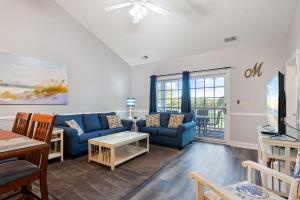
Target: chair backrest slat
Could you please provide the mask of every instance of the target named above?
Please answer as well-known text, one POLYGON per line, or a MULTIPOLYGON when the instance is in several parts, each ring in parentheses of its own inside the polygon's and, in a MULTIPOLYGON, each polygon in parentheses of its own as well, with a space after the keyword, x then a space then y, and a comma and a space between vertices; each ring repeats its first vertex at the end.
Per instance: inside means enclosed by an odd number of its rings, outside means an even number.
MULTIPOLYGON (((29 129, 29 133, 28 136, 33 139, 37 140, 42 141, 50 145, 53 128, 55 119, 55 116, 53 115, 37 114, 33 114, 29 129)), ((40 166, 41 162, 41 154, 33 154, 35 153, 31 154, 25 158, 32 163, 37 165, 40 166)))
POLYGON ((49 144, 50 144, 51 137, 54 123, 55 119, 54 121, 55 116, 51 115, 39 114, 33 114, 29 130, 29 135, 28 135, 30 138, 45 142, 49 144))
POLYGON ((31 113, 26 113, 18 112, 16 115, 12 129, 12 132, 22 135, 27 136, 29 124, 30 124, 31 113))

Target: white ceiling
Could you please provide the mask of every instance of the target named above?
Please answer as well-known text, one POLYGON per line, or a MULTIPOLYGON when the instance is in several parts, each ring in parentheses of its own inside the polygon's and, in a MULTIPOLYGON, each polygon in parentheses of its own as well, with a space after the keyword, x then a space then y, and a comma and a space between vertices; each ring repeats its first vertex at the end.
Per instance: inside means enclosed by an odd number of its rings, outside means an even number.
POLYGON ((154 13, 150 13, 142 20, 140 24, 133 24, 131 16, 128 13, 129 8, 124 8, 120 10, 109 12, 104 11, 104 8, 118 3, 126 2, 128 0, 54 0, 59 4, 76 19, 101 40, 130 65, 136 65, 168 59, 180 56, 191 55, 225 47, 224 38, 230 36, 238 36, 238 43, 245 42, 273 41, 282 39, 287 36, 289 26, 297 0, 149 0, 149 1, 169 10, 170 14, 167 16, 162 16, 154 13), (141 57, 146 55, 150 58, 146 60, 141 57))

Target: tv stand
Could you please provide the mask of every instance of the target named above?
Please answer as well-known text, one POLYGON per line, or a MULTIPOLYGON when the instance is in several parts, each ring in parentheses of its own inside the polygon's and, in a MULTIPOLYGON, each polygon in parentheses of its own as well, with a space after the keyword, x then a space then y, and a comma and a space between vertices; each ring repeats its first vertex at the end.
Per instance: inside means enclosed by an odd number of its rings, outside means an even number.
MULTIPOLYGON (((258 130, 258 141, 259 145, 258 156, 259 163, 263 164, 263 165, 277 170, 289 176, 291 175, 291 167, 296 160, 297 153, 300 148, 300 142, 297 138, 297 133, 292 135, 272 133, 267 134, 263 134, 264 131, 268 131, 262 127, 258 127, 257 132, 258 130)), ((262 185, 271 189, 271 191, 274 191, 283 196, 288 198, 288 192, 291 186, 282 184, 280 181, 276 180, 269 179, 266 174, 261 174, 262 181, 262 185)))
POLYGON ((265 128, 269 126, 268 125, 264 126, 260 128, 258 129, 260 129, 260 133, 271 136, 268 138, 280 137, 284 136, 288 137, 297 141, 299 141, 299 139, 290 135, 289 135, 285 133, 280 133, 274 132, 271 130, 267 128, 265 128))
MULTIPOLYGON (((287 134, 282 134, 276 133, 278 134, 275 134, 271 136, 270 137, 270 138, 283 136, 283 135, 288 137, 297 141, 298 141, 300 140, 296 138, 287 134)), ((265 134, 262 132, 261 132, 261 133, 265 134)))

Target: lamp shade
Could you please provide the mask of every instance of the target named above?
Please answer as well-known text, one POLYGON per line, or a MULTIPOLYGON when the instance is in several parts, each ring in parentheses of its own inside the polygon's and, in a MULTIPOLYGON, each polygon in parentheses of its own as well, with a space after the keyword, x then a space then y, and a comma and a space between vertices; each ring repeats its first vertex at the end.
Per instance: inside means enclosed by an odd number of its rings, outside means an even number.
POLYGON ((130 107, 134 107, 135 105, 135 98, 129 97, 127 99, 127 106, 130 107))

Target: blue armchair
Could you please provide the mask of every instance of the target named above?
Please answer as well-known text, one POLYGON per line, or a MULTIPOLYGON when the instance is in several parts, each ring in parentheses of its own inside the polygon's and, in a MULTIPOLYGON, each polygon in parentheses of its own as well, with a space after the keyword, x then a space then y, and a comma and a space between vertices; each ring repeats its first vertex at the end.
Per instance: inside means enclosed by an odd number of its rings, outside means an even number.
MULTIPOLYGON (((146 120, 139 120, 137 123, 138 131, 140 132, 149 133, 150 135, 150 142, 154 144, 158 144, 176 147, 179 149, 181 149, 188 144, 191 143, 194 137, 194 133, 195 125, 194 118, 193 114, 189 113, 183 113, 184 115, 184 119, 183 124, 176 129, 172 128, 168 128, 169 119, 170 117, 170 113, 157 113, 160 114, 160 123, 161 127, 146 127, 146 120)), ((157 114, 155 113, 150 113, 153 114, 157 114)))
POLYGON ((109 135, 114 133, 126 131, 130 131, 132 126, 133 122, 129 120, 121 120, 123 127, 119 128, 109 129, 108 124, 106 117, 108 115, 117 115, 114 112, 110 113, 83 114, 73 115, 56 115, 55 127, 64 129, 64 154, 71 157, 75 157, 82 154, 86 154, 88 151, 88 140, 94 138, 102 136, 109 135), (79 136, 77 130, 70 128, 66 125, 65 121, 71 120, 75 120, 82 129, 85 132, 79 136))

